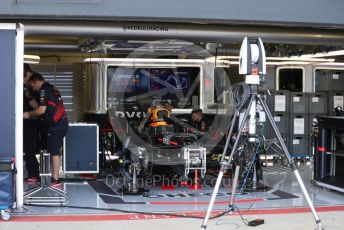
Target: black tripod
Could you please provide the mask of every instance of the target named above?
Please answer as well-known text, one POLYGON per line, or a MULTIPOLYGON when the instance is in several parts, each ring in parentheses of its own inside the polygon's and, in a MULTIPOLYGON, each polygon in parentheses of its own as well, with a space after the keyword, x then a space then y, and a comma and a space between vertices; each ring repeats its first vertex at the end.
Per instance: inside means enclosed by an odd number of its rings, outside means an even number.
MULTIPOLYGON (((247 100, 248 102, 247 108, 241 121, 237 136, 229 157, 226 161, 224 157, 227 151, 232 135, 233 130, 235 125, 238 121, 240 116, 239 111, 236 112, 231 124, 225 147, 222 155, 221 166, 219 174, 212 195, 201 229, 204 230, 206 229, 213 207, 223 176, 224 172, 230 167, 234 156, 237 152, 239 143, 241 138, 247 122, 250 122, 256 119, 256 107, 258 100, 266 114, 269 121, 280 144, 284 153, 293 172, 299 184, 314 217, 315 221, 317 225, 317 229, 321 229, 321 221, 318 216, 313 204, 302 180, 294 162, 290 155, 288 150, 276 125, 274 121, 270 111, 265 101, 257 92, 258 85, 249 85, 251 90, 250 95, 247 100)), ((249 136, 249 139, 254 140, 256 136, 249 136)), ((255 123, 251 123, 248 125, 255 125, 255 123)), ((232 201, 230 205, 234 205, 232 201)))

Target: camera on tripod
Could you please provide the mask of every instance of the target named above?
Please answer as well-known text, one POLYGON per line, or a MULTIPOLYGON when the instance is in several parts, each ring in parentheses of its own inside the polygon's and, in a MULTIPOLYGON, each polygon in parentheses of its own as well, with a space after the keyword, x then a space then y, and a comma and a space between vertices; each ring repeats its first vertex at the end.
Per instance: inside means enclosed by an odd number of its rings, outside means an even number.
MULTIPOLYGON (((266 74, 266 56, 264 46, 262 40, 259 38, 251 38, 245 37, 242 43, 240 51, 239 68, 239 74, 245 74, 245 83, 249 85, 251 93, 257 94, 259 83, 260 85, 260 77, 266 74)), ((251 142, 255 142, 257 134, 256 133, 256 126, 257 122, 265 122, 265 114, 262 107, 255 100, 250 108, 248 121, 247 121, 243 130, 243 133, 248 133, 249 138, 248 141, 251 142)), ((242 122, 246 109, 242 109, 240 112, 239 125, 240 126, 242 122)))
MULTIPOLYGON (((274 132, 286 158, 300 186, 304 196, 311 210, 318 228, 316 229, 321 229, 321 221, 318 216, 312 201, 307 191, 296 166, 287 148, 270 111, 264 99, 258 93, 258 89, 260 81, 260 76, 266 75, 266 63, 265 50, 262 42, 260 38, 249 38, 245 37, 240 50, 239 73, 246 75, 245 84, 241 83, 244 92, 240 94, 240 89, 236 88, 231 90, 237 95, 233 96, 237 102, 235 115, 232 120, 222 157, 221 166, 208 208, 201 229, 205 230, 211 214, 224 172, 229 168, 235 158, 242 158, 240 151, 242 140, 248 140, 247 144, 253 148, 254 155, 253 160, 260 150, 256 148, 260 138, 256 131, 257 123, 259 117, 257 111, 257 107, 261 109, 265 114, 274 132), (224 157, 227 152, 228 147, 231 142, 233 130, 238 120, 239 128, 229 156, 226 160, 224 157), (243 135, 248 138, 242 138, 243 135)), ((229 205, 232 210, 240 169, 240 165, 236 165, 232 189, 232 195, 229 205)), ((251 223, 255 225, 263 221, 258 221, 251 223)))
POLYGON ((266 56, 264 46, 262 40, 259 38, 251 38, 245 37, 243 41, 240 49, 239 70, 239 74, 247 75, 246 78, 245 82, 248 84, 259 84, 259 77, 258 79, 258 83, 255 83, 257 79, 253 79, 251 80, 256 80, 251 83, 247 82, 247 76, 254 76, 265 75, 266 73, 266 56))

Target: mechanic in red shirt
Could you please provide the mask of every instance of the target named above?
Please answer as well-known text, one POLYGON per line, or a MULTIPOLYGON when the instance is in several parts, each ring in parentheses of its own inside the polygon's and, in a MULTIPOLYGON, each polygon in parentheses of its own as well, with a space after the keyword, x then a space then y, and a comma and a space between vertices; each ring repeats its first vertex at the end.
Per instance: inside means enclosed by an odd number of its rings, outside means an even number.
POLYGON ((51 154, 52 171, 51 186, 55 186, 60 184, 59 175, 60 162, 61 148, 63 143, 63 139, 67 133, 68 127, 68 121, 62 99, 60 93, 56 87, 45 81, 43 77, 38 73, 34 73, 31 77, 29 81, 30 85, 35 91, 39 92, 40 98, 39 105, 36 110, 24 113, 24 118, 36 117, 43 115, 47 124, 47 151, 51 154))

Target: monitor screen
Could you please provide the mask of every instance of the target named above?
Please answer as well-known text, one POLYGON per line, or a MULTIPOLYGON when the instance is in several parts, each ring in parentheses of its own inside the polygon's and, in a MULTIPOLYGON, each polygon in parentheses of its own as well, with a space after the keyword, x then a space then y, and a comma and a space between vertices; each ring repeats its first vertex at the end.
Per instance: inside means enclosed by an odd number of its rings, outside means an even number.
POLYGON ((191 106, 193 96, 199 96, 200 88, 200 67, 174 67, 176 68, 166 67, 143 68, 139 67, 134 68, 132 67, 124 67, 110 66, 107 70, 107 77, 108 97, 115 98, 125 103, 126 102, 134 101, 143 104, 150 104, 154 99, 159 100, 169 100, 174 108, 190 108, 191 106))
POLYGON ((163 69, 153 68, 155 69, 151 69, 150 86, 150 90, 153 91, 164 89, 166 89, 172 91, 184 91, 189 89, 191 81, 195 79, 190 78, 191 73, 190 72, 190 68, 163 69))
POLYGON ((129 96, 137 94, 145 93, 149 91, 149 69, 136 69, 124 67, 120 67, 116 68, 109 67, 107 73, 107 79, 108 93, 112 94, 125 93, 129 96))

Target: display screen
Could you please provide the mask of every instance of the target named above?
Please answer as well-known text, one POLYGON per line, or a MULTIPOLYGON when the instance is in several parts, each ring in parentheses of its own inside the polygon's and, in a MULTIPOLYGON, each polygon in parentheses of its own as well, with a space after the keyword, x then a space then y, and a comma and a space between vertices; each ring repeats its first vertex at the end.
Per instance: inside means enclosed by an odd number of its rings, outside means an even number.
POLYGON ((118 68, 108 68, 107 80, 108 88, 108 93, 126 93, 128 96, 132 94, 133 95, 138 94, 145 93, 149 91, 149 69, 140 69, 126 68, 120 67, 118 68))
POLYGON ((195 79, 190 78, 190 69, 184 68, 180 68, 178 69, 151 69, 150 84, 150 90, 153 91, 159 90, 166 89, 181 91, 188 90, 190 86, 191 81, 195 79))
POLYGON ((112 66, 107 68, 107 77, 108 97, 115 98, 120 101, 126 102, 133 101, 145 104, 150 104, 154 99, 159 100, 169 100, 174 108, 187 108, 191 107, 192 99, 193 96, 199 96, 200 68, 198 67, 152 68, 143 68, 121 67, 112 66))

